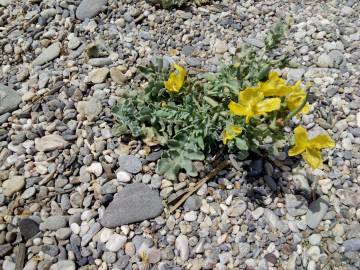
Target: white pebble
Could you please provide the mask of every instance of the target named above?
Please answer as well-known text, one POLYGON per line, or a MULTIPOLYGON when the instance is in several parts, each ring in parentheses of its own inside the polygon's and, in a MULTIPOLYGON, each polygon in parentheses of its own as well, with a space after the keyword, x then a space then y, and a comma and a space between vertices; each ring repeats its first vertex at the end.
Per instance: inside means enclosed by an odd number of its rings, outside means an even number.
POLYGON ((184 219, 185 221, 192 222, 196 220, 197 218, 197 212, 195 211, 191 211, 186 213, 185 212, 184 219))
POLYGON ((80 232, 80 226, 76 223, 72 223, 70 226, 71 229, 74 234, 79 234, 80 232))
POLYGON ((106 243, 111 237, 113 235, 113 231, 112 230, 107 228, 103 228, 100 233, 100 242, 106 243))
POLYGON ((120 171, 122 170, 119 171, 116 173, 117 179, 120 183, 121 182, 125 183, 130 182, 131 178, 131 175, 128 173, 124 171, 120 171))
POLYGON ((107 250, 111 251, 112 252, 116 252, 123 248, 127 240, 128 239, 124 236, 117 234, 115 234, 111 236, 111 237, 108 241, 105 246, 107 250))

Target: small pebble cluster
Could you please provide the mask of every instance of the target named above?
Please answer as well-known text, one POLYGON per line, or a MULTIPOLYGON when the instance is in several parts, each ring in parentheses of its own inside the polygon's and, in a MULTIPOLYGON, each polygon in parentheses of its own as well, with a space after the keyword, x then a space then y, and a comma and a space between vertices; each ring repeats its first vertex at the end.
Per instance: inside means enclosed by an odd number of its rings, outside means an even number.
MULTIPOLYGON (((0 72, 0 269, 15 270, 21 247, 25 247, 24 270, 125 269, 193 270, 208 269, 309 269, 339 269, 354 270, 360 268, 360 87, 360 3, 354 0, 304 1, 282 1, 226 0, 199 7, 189 7, 184 10, 163 10, 143 1, 119 0, 26 0, 22 1, 0 0, 0 57, 2 65, 0 72), (275 160, 260 162, 260 177, 248 177, 246 167, 255 164, 250 161, 241 162, 230 155, 232 165, 204 185, 172 214, 165 207, 198 181, 181 172, 176 182, 172 182, 155 173, 156 162, 161 155, 161 147, 148 147, 142 141, 126 136, 115 136, 112 130, 114 123, 111 111, 118 97, 131 88, 141 86, 141 78, 136 72, 138 65, 145 65, 155 56, 170 55, 192 74, 202 71, 216 71, 222 61, 229 62, 239 46, 246 43, 261 48, 264 34, 280 16, 293 22, 278 54, 288 53, 298 67, 284 70, 284 76, 292 83, 300 79, 312 83, 310 93, 311 112, 301 118, 310 133, 328 132, 336 142, 336 148, 327 152, 324 169, 312 171, 301 161, 288 158, 284 152, 275 160)), ((209 162, 195 162, 202 178, 214 168, 209 162)))

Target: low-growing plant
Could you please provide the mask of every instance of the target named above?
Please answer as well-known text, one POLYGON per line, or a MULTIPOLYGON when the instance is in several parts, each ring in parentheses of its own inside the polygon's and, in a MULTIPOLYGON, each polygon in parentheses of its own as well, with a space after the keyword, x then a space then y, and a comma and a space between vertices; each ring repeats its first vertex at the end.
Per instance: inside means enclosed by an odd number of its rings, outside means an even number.
POLYGON ((121 134, 127 133, 137 137, 142 137, 145 143, 152 145, 160 144, 166 148, 157 164, 157 172, 164 175, 167 179, 175 180, 180 170, 185 170, 189 176, 197 176, 198 173, 192 161, 204 160, 207 153, 216 152, 223 144, 240 159, 246 159, 251 151, 263 156, 276 155, 288 145, 295 144, 288 153, 291 156, 302 154, 303 158, 314 168, 320 167, 322 163, 320 149, 327 147, 334 147, 334 141, 327 135, 322 135, 309 139, 305 129, 300 126, 294 129, 295 137, 284 131, 290 127, 291 119, 309 112, 307 101, 307 86, 302 87, 300 80, 294 84, 289 84, 273 69, 286 67, 289 63, 287 56, 270 57, 269 52, 278 46, 284 34, 284 24, 279 22, 265 37, 263 49, 257 52, 250 47, 245 47, 238 51, 231 65, 223 65, 219 72, 202 74, 192 77, 188 76, 185 69, 167 58, 157 59, 147 67, 138 67, 148 81, 145 88, 131 91, 121 98, 113 110, 117 123, 117 131, 121 134))
POLYGON ((210 1, 208 0, 148 0, 148 2, 149 2, 156 5, 160 5, 162 8, 167 9, 176 8, 180 8, 185 6, 194 5, 198 6, 201 5, 206 4, 210 1))

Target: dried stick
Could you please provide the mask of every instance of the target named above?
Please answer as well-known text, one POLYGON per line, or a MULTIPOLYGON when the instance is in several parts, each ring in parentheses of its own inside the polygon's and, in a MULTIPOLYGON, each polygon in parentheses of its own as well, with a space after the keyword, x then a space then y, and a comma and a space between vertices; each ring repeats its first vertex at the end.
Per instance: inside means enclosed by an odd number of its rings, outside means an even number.
POLYGON ((182 197, 175 205, 170 208, 169 213, 170 213, 174 212, 177 208, 183 204, 186 200, 188 198, 196 191, 205 183, 209 180, 214 177, 223 169, 227 166, 229 165, 229 161, 228 160, 221 162, 219 165, 206 176, 202 179, 192 188, 185 194, 182 197))

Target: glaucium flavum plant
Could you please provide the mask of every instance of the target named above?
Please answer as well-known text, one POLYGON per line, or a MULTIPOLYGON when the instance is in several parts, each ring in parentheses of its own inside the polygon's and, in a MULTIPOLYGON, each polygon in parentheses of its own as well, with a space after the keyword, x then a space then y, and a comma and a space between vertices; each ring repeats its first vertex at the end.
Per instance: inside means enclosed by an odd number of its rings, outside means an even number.
POLYGON ((276 155, 288 145, 294 145, 287 154, 291 156, 302 155, 305 161, 313 168, 320 168, 323 163, 320 150, 324 148, 332 148, 336 143, 326 134, 309 139, 306 131, 301 125, 294 129, 295 137, 286 132, 292 125, 291 119, 308 113, 310 108, 307 102, 307 89, 309 85, 302 87, 301 81, 289 85, 275 70, 283 68, 289 64, 286 56, 271 58, 267 53, 276 47, 280 42, 284 32, 284 26, 278 22, 265 38, 265 47, 258 53, 249 48, 244 48, 237 53, 231 65, 223 66, 218 73, 206 74, 190 77, 182 66, 164 58, 156 60, 147 67, 139 68, 148 81, 146 88, 130 91, 121 98, 112 111, 118 123, 118 134, 130 134, 135 137, 142 137, 144 142, 151 146, 159 144, 166 148, 157 164, 157 172, 170 180, 175 180, 180 170, 184 170, 190 176, 195 177, 198 173, 192 161, 203 160, 207 154, 217 152, 223 144, 240 159, 246 159, 251 151, 261 156, 276 155))

